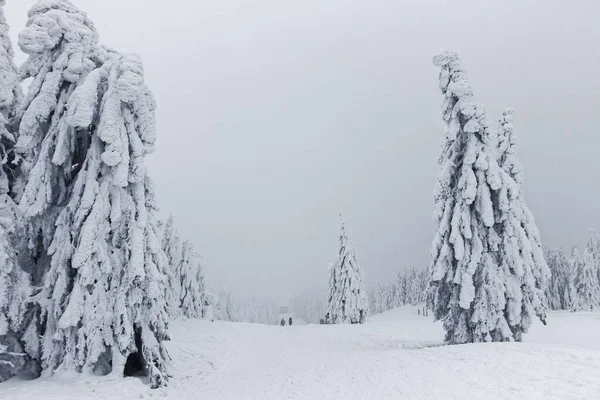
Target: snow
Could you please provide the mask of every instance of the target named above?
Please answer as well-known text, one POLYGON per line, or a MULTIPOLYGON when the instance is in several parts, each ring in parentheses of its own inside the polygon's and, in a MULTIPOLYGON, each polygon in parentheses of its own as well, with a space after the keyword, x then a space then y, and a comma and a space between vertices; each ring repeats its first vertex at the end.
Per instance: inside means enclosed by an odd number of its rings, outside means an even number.
POLYGON ((255 324, 190 320, 174 321, 171 331, 172 341, 167 344, 172 360, 173 377, 166 388, 152 390, 140 379, 69 374, 29 381, 14 379, 2 384, 2 399, 122 399, 145 398, 231 400, 260 399, 348 399, 404 399, 444 399, 448 400, 517 399, 600 399, 600 341, 596 340, 600 327, 600 313, 553 312, 549 314, 547 328, 536 321, 530 333, 525 335, 523 343, 484 343, 450 346, 442 346, 443 330, 441 325, 417 314, 418 307, 407 306, 372 317, 363 325, 317 325, 271 326, 255 324))

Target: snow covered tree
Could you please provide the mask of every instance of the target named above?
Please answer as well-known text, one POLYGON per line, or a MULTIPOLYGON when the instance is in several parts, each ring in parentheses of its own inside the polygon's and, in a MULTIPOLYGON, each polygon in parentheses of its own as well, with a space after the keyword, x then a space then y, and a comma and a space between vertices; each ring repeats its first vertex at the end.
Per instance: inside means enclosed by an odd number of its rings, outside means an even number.
POLYGON ((338 259, 332 268, 329 283, 329 288, 327 312, 327 319, 329 323, 337 324, 342 323, 364 323, 368 313, 369 302, 363 282, 363 272, 357 261, 353 245, 348 240, 345 221, 342 217, 342 224, 340 236, 340 247, 338 255, 338 259))
POLYGON ((239 310, 234 300, 231 292, 225 290, 221 290, 218 296, 218 300, 216 306, 216 315, 217 319, 225 321, 238 321, 239 310))
POLYGON ((545 293, 549 308, 556 310, 563 309, 569 309, 571 306, 571 283, 573 273, 570 262, 563 250, 559 249, 551 249, 546 252, 546 259, 551 272, 551 276, 547 283, 545 293))
POLYGON ((413 266, 405 271, 403 281, 405 286, 404 289, 404 297, 401 304, 409 304, 415 306, 424 302, 425 300, 425 293, 427 289, 427 275, 426 271, 417 271, 413 266))
POLYGON ((600 279, 598 275, 600 268, 600 239, 595 231, 591 231, 587 246, 582 258, 575 248, 573 252, 572 261, 574 268, 574 273, 572 295, 572 311, 591 311, 600 308, 600 279))
POLYGON ((179 268, 182 261, 182 248, 180 239, 175 228, 173 216, 170 216, 165 225, 162 237, 162 248, 167 258, 168 269, 167 274, 168 283, 165 287, 165 297, 170 316, 178 316, 180 312, 180 300, 181 290, 180 273, 179 268))
MULTIPOLYGON (((77 137, 66 121, 67 104, 74 90, 83 79, 96 65, 95 48, 98 36, 93 24, 86 16, 68 1, 47 0, 37 2, 30 10, 26 29, 19 35, 19 46, 28 57, 21 69, 21 79, 32 78, 27 94, 18 107, 15 118, 18 125, 18 138, 14 149, 19 168, 13 189, 14 194, 25 220, 25 231, 22 237, 27 241, 20 255, 22 264, 31 275, 34 286, 38 288, 43 287, 44 277, 50 267, 49 248, 54 236, 56 220, 60 211, 68 202, 71 183, 81 163, 81 141, 88 138, 83 131, 77 137), (76 139, 78 157, 65 157, 76 139)), ((40 357, 40 336, 50 304, 38 294, 23 336, 26 350, 37 361, 40 357)), ((58 277, 57 287, 67 288, 67 274, 58 277)), ((55 305, 63 300, 57 298, 55 305)))
POLYGON ((199 255, 197 265, 197 279, 199 291, 201 295, 200 299, 201 307, 201 318, 206 319, 210 315, 212 315, 212 309, 209 309, 211 304, 212 298, 208 294, 206 286, 204 271, 204 262, 202 256, 199 255))
MULTIPOLYGON (((257 323, 269 325, 278 324, 279 307, 275 302, 268 300, 254 297, 242 299, 236 298, 229 291, 221 290, 217 299, 211 292, 205 292, 204 296, 207 303, 211 306, 207 312, 215 311, 214 317, 220 320, 234 322, 240 322, 257 323), (216 307, 213 311, 214 305, 216 307)), ((204 318, 209 319, 210 314, 206 314, 204 318)))
POLYGON ((501 239, 499 256, 502 276, 505 287, 506 308, 505 315, 515 340, 520 341, 523 333, 527 332, 535 316, 545 323, 546 313, 546 302, 544 290, 550 275, 550 271, 545 260, 540 235, 532 214, 524 201, 523 180, 523 168, 518 159, 516 151, 516 138, 514 132, 514 110, 506 109, 500 121, 498 136, 498 163, 509 178, 503 177, 506 184, 500 189, 498 196, 500 211, 497 215, 497 220, 501 223, 499 233, 501 239))
POLYGON ((306 293, 294 296, 289 303, 290 312, 296 317, 301 319, 310 324, 318 324, 325 315, 326 313, 326 305, 324 293, 320 294, 318 293, 306 293))
POLYGON ((29 358, 22 346, 21 339, 25 325, 26 314, 31 293, 30 278, 28 274, 20 268, 15 250, 18 245, 19 229, 17 224, 19 220, 17 207, 7 193, 0 193, 0 382, 1 382, 18 373, 28 366, 29 358))
POLYGON ((498 196, 501 191, 508 191, 506 175, 496 162, 495 142, 484 108, 476 102, 465 72, 457 55, 450 51, 442 51, 434 57, 434 64, 441 68, 439 79, 440 87, 445 99, 442 108, 443 119, 446 124, 445 137, 439 162, 442 168, 434 195, 436 207, 435 218, 438 225, 431 249, 430 284, 428 299, 436 320, 443 320, 446 343, 455 344, 472 342, 512 340, 513 336, 506 314, 505 281, 499 270, 499 246, 502 240, 497 231, 496 217, 502 214, 498 196))
MULTIPOLYGON (((0 115, 0 137, 2 140, 2 151, 7 152, 11 147, 7 148, 6 142, 10 143, 9 146, 14 142, 12 120, 18 104, 22 99, 22 91, 19 83, 18 72, 17 68, 14 62, 14 52, 9 33, 9 26, 5 17, 3 8, 5 4, 5 0, 0 0, 0 115)), ((8 179, 4 170, 3 173, 2 182, 8 179)), ((3 154, 2 160, 6 163, 7 154, 3 154)))
POLYGON ((97 45, 98 36, 91 20, 67 0, 41 0, 30 10, 27 28, 20 36, 19 45, 29 57, 23 68, 26 77, 34 77, 20 112, 20 124, 17 151, 22 157, 23 185, 19 189, 21 207, 29 224, 29 247, 34 265, 34 279, 42 288, 36 298, 39 308, 42 368, 48 373, 61 369, 81 371, 122 374, 127 363, 141 363, 153 387, 164 385, 168 377, 166 370, 167 355, 163 342, 168 339, 165 294, 167 262, 159 240, 159 225, 153 185, 144 166, 144 157, 153 151, 155 139, 154 100, 144 81, 142 64, 137 56, 123 55, 97 45))
MULTIPOLYGON (((168 338, 165 294, 167 261, 159 241, 157 210, 153 185, 144 167, 144 157, 153 151, 155 138, 154 99, 144 83, 142 63, 137 56, 121 55, 107 50, 104 64, 92 71, 74 91, 69 101, 65 121, 69 130, 77 135, 88 134, 87 147, 81 149, 81 166, 74 178, 68 202, 58 215, 55 232, 48 252, 50 263, 41 297, 46 316, 46 328, 42 340, 44 368, 48 370, 65 369, 122 373, 128 359, 138 358, 154 387, 165 385, 167 378, 165 361, 169 358, 162 342, 168 338)), ((63 160, 76 159, 77 155, 64 148, 63 160)))
POLYGON ((420 271, 413 267, 409 267, 403 269, 399 272, 395 281, 372 286, 368 289, 370 306, 370 313, 377 314, 405 305, 411 305, 415 306, 425 302, 428 284, 428 271, 424 269, 420 271))
POLYGON ((17 255, 21 226, 20 214, 11 196, 11 191, 15 176, 13 161, 13 155, 16 107, 22 98, 17 69, 14 63, 14 53, 9 34, 9 28, 3 10, 6 0, 0 0, 0 382, 22 371, 28 364, 28 359, 20 341, 25 324, 26 313, 31 292, 29 275, 20 267, 17 255))
POLYGON ((180 289, 180 307, 182 315, 188 318, 198 318, 202 317, 203 301, 203 288, 200 287, 201 283, 199 280, 200 276, 200 264, 199 255, 195 253, 193 244, 187 240, 183 242, 181 262, 179 269, 180 289))
POLYGON ((206 290, 204 294, 204 311, 203 318, 210 321, 214 321, 217 316, 217 310, 216 308, 218 304, 218 297, 213 293, 207 290, 206 290))

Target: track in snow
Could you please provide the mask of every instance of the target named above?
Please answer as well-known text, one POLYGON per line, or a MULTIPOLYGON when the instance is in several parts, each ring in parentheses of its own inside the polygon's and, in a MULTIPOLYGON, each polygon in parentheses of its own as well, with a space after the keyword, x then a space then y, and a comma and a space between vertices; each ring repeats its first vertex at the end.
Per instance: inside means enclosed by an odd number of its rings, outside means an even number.
POLYGON ((366 325, 323 326, 319 325, 270 326, 234 323, 197 321, 178 321, 172 324, 170 350, 173 360, 174 376, 168 388, 151 391, 136 378, 123 379, 100 377, 60 377, 32 382, 10 381, 0 386, 1 399, 107 399, 158 398, 219 400, 270 399, 361 399, 443 399, 448 400, 515 399, 600 399, 600 344, 597 336, 600 331, 600 314, 582 313, 578 314, 560 313, 551 314, 548 327, 536 325, 523 343, 482 344, 458 346, 440 346, 443 333, 439 324, 433 324, 430 319, 416 315, 415 309, 407 307, 373 317, 366 325))

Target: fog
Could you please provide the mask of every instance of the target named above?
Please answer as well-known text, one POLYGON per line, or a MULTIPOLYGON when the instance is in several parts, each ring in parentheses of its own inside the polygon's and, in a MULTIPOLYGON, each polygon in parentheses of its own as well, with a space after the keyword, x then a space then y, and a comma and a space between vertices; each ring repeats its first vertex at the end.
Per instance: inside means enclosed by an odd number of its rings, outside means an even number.
MULTIPOLYGON (((498 3, 473 0, 432 1, 285 1, 188 0, 72 0, 96 22, 102 43, 124 52, 136 52, 144 59, 147 81, 158 101, 158 149, 148 160, 164 216, 173 213, 182 237, 192 240, 206 260, 207 282, 214 288, 228 288, 240 295, 272 298, 283 303, 293 294, 326 288, 329 264, 336 258, 340 211, 348 221, 348 229, 369 284, 391 278, 406 264, 426 268, 434 229, 432 192, 438 172, 437 157, 443 133, 436 68, 431 63, 432 55, 442 47, 457 50, 468 70, 477 99, 486 106, 491 118, 496 121, 505 107, 515 107, 520 159, 525 169, 525 192, 546 246, 584 245, 590 227, 600 227, 599 139, 600 129, 600 24, 600 3, 596 0, 580 0, 576 5, 562 1, 506 0, 498 3)), ((15 40, 33 0, 8 0, 5 8, 15 40)))

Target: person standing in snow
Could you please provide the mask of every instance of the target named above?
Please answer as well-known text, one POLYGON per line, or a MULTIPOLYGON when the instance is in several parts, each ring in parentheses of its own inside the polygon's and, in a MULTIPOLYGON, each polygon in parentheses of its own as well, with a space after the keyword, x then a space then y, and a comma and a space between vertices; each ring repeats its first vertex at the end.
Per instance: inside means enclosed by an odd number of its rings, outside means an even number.
POLYGON ((293 317, 290 317, 288 322, 289 326, 292 326, 293 321, 292 318, 293 317))
POLYGON ((281 326, 285 326, 285 320, 286 319, 282 318, 280 324, 281 326))

